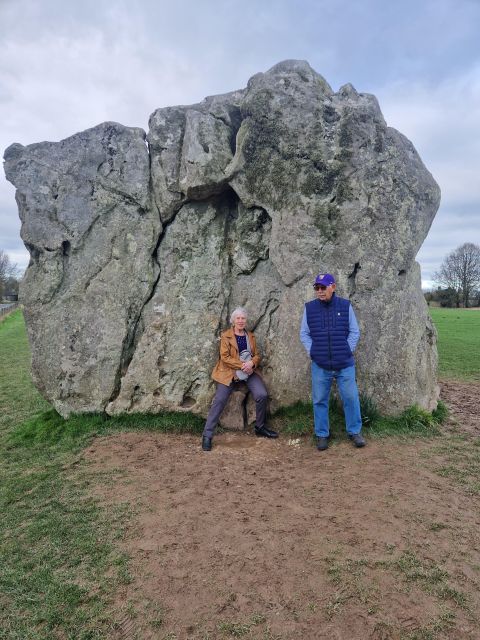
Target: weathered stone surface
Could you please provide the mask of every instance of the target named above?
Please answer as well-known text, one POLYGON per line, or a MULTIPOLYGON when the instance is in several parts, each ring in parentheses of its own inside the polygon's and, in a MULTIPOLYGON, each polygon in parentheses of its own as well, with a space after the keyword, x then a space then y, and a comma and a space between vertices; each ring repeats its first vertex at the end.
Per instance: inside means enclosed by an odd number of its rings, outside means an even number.
POLYGON ((249 396, 247 385, 241 382, 231 395, 227 404, 220 417, 219 421, 224 428, 232 430, 244 430, 247 422, 246 405, 249 396))
POLYGON ((360 389, 373 396, 383 410, 394 413, 413 403, 432 409, 437 400, 435 334, 421 293, 419 268, 414 259, 439 206, 439 189, 407 138, 385 124, 376 99, 347 85, 336 92, 304 61, 287 61, 253 77, 245 90, 206 99, 197 105, 157 109, 150 118, 147 151, 142 131, 108 123, 60 142, 26 146, 12 145, 5 154, 7 178, 16 185, 24 240, 32 255, 23 290, 37 385, 64 415, 74 411, 106 410, 110 413, 143 411, 186 410, 206 414, 214 389, 209 375, 218 354, 218 338, 233 307, 245 305, 264 356, 263 369, 273 409, 310 396, 309 362, 297 335, 304 302, 312 297, 312 280, 320 270, 336 274, 339 294, 351 298, 363 333, 357 355, 360 389))
POLYGON ((22 237, 32 257, 24 279, 21 292, 32 351, 32 369, 37 386, 62 414, 103 410, 117 390, 122 372, 127 366, 132 351, 138 319, 158 274, 158 266, 152 257, 161 226, 157 215, 150 205, 149 180, 149 159, 143 130, 127 128, 115 123, 106 123, 57 143, 42 143, 28 146, 12 145, 5 153, 6 176, 17 186, 17 197, 22 224, 22 237))
POLYGON ((224 95, 207 98, 200 104, 189 107, 170 107, 158 109, 150 116, 148 139, 150 149, 153 193, 162 221, 169 221, 179 208, 187 199, 200 200, 221 192, 226 188, 227 182, 224 170, 232 160, 235 147, 235 135, 240 125, 241 117, 239 105, 244 92, 239 91, 224 95))

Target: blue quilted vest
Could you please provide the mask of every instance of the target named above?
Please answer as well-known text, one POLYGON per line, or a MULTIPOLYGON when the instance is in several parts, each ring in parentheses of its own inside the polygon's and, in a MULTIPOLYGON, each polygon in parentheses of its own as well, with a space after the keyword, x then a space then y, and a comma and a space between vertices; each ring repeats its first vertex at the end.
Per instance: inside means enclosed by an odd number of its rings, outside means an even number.
POLYGON ((354 365, 354 359, 347 341, 349 330, 349 315, 350 301, 333 295, 329 302, 322 302, 316 299, 305 304, 307 321, 312 341, 310 356, 315 363, 322 368, 330 370, 338 370, 354 365))

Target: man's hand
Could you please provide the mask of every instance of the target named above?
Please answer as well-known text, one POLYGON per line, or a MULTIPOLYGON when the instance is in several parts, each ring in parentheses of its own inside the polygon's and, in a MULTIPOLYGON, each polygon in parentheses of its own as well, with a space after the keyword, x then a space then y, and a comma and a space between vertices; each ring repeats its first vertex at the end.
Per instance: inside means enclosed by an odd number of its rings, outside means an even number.
POLYGON ((247 374, 250 375, 253 373, 254 365, 253 361, 251 360, 247 361, 242 364, 241 370, 247 374))

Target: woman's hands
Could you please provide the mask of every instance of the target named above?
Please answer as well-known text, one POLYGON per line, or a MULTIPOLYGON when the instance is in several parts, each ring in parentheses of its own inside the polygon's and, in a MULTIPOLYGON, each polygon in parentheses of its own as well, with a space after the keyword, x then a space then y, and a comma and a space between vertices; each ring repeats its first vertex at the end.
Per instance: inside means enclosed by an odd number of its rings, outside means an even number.
POLYGON ((253 373, 254 365, 253 361, 251 360, 247 361, 242 364, 241 370, 247 374, 250 375, 253 373))

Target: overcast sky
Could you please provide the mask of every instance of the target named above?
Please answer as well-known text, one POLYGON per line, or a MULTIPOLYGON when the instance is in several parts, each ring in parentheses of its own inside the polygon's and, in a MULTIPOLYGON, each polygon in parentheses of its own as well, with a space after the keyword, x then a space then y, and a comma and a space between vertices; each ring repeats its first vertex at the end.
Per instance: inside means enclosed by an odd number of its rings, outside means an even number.
MULTIPOLYGON (((45 140, 57 141, 108 119, 147 129, 148 115, 158 107, 197 102, 206 96, 245 87, 250 76, 288 58, 305 59, 337 90, 348 81, 359 91, 376 94, 387 122, 410 138, 442 189, 442 204, 419 256, 424 284, 428 286, 443 257, 465 241, 480 244, 480 0, 238 0, 127 0, 0 0, 0 150, 15 142, 28 144, 45 140)), ((23 269, 29 260, 19 236, 20 226, 12 187, 1 174, 0 181, 0 247, 23 269)))

